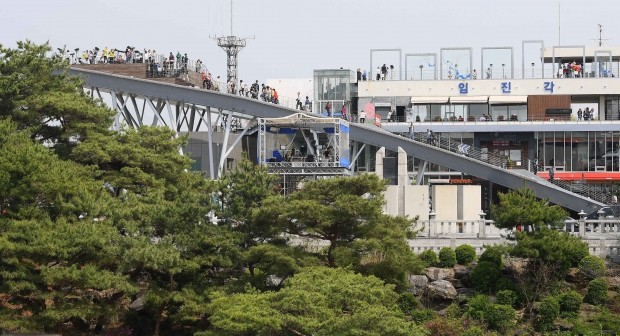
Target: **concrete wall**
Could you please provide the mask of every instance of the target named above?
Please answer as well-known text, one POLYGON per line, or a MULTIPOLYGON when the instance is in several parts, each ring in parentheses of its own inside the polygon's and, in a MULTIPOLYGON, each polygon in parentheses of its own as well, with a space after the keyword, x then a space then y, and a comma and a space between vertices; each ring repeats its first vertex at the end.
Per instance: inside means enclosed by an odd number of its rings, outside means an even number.
POLYGON ((457 185, 434 185, 432 188, 432 206, 433 210, 436 214, 435 218, 439 220, 454 219, 458 219, 458 209, 457 205, 458 201, 457 185))
POLYGON ((392 185, 387 187, 387 189, 384 195, 386 202, 383 208, 384 213, 394 216, 407 216, 412 219, 418 216, 420 220, 429 220, 429 191, 428 186, 416 186, 408 185, 400 186, 392 185))
POLYGON ((458 187, 458 202, 457 206, 459 209, 460 216, 456 218, 467 220, 475 220, 480 218, 480 212, 482 208, 482 197, 481 199, 482 187, 479 185, 462 185, 458 187))

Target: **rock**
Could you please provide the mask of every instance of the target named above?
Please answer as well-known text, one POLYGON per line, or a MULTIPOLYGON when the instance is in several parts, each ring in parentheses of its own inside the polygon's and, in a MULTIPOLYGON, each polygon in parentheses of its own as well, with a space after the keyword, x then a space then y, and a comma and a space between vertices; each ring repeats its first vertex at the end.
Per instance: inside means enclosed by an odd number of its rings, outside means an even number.
POLYGON ((265 281, 266 286, 271 287, 279 287, 281 284, 283 280, 283 278, 275 276, 276 275, 268 275, 265 281))
POLYGON ((511 257, 507 257, 509 258, 505 258, 505 261, 506 269, 512 270, 515 273, 520 274, 524 272, 525 268, 527 265, 527 259, 521 258, 511 257))
POLYGON ((457 296, 459 299, 460 300, 464 300, 471 297, 475 296, 475 294, 476 294, 474 290, 470 288, 460 288, 456 290, 457 292, 457 296))
POLYGON ((620 277, 612 276, 610 277, 605 277, 605 278, 609 284, 609 288, 614 289, 619 289, 620 287, 620 277))
POLYGON ((143 309, 145 304, 145 296, 147 295, 143 295, 139 297, 130 304, 129 307, 132 310, 139 311, 143 309))
POLYGON ((413 293, 411 294, 417 295, 421 294, 426 287, 428 283, 428 279, 426 275, 409 275, 409 284, 411 289, 409 290, 413 293))
POLYGON ((454 287, 449 281, 443 280, 437 280, 430 283, 427 287, 429 295, 432 297, 451 300, 456 298, 457 294, 457 290, 454 287))
POLYGON ((453 268, 454 272, 454 278, 457 279, 461 279, 468 276, 470 274, 471 270, 465 266, 459 265, 457 265, 453 268))
POLYGON ((579 315, 581 319, 588 319, 592 318, 598 314, 599 312, 599 308, 593 305, 586 303, 582 303, 580 307, 579 315))
POLYGON ((454 278, 454 271, 453 269, 449 269, 433 267, 429 267, 426 271, 426 276, 432 281, 440 280, 450 278, 454 278))
POLYGON ((554 326, 561 331, 569 331, 573 330, 574 326, 574 324, 569 321, 564 319, 560 319, 554 323, 554 326))
POLYGON ((450 282, 456 289, 464 287, 462 281, 459 279, 451 278, 447 278, 449 279, 444 279, 450 282))
POLYGON ((578 268, 570 268, 567 273, 566 278, 567 281, 573 283, 575 283, 580 282, 581 276, 578 268))

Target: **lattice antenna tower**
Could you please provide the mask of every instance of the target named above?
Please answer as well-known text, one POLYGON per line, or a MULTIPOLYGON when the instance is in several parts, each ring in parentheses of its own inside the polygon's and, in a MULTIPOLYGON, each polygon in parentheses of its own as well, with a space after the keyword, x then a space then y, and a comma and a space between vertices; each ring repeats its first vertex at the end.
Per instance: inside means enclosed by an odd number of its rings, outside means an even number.
POLYGON ((234 36, 233 31, 233 0, 231 0, 231 4, 230 8, 231 12, 230 35, 228 36, 213 37, 216 41, 219 47, 220 47, 227 53, 227 83, 231 82, 238 83, 238 54, 246 45, 248 39, 253 39, 254 37, 247 38, 234 36))
POLYGON ((598 41, 598 46, 601 47, 603 43, 603 41, 606 41, 610 39, 603 39, 602 36, 603 29, 603 25, 599 24, 598 25, 598 31, 599 35, 597 40, 596 38, 595 41, 598 41))

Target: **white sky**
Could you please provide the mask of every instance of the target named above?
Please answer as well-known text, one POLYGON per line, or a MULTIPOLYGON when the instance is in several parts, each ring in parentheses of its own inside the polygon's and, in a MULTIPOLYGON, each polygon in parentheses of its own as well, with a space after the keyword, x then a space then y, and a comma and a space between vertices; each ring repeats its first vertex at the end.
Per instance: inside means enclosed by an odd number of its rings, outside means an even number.
MULTIPOLYGON (((474 47, 474 64, 479 64, 479 48, 484 47, 512 46, 515 50, 515 67, 520 69, 521 41, 526 40, 544 40, 547 47, 558 45, 558 12, 561 13, 561 45, 597 45, 598 24, 603 24, 603 45, 620 45, 620 0, 464 0, 383 0, 234 0, 234 35, 255 37, 240 54, 240 79, 250 82, 272 78, 311 78, 313 69, 340 68, 369 68, 370 49, 399 48, 405 53, 439 53, 439 48, 474 47)), ((230 34, 230 0, 105 0, 4 0, 0 14, 0 43, 13 48, 18 40, 30 39, 38 43, 48 41, 55 47, 90 49, 96 46, 124 49, 128 44, 144 50, 154 48, 160 53, 187 52, 191 59, 201 58, 214 75, 225 75, 225 54, 209 36, 230 34)), ((373 64, 394 62, 388 54, 383 60, 381 54, 373 58, 373 64)))

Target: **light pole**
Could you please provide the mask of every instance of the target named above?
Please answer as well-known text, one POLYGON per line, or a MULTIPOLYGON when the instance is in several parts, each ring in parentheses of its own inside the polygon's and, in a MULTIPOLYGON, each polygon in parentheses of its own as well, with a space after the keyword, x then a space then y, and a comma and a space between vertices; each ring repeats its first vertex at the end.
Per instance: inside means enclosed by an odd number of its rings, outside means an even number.
POLYGON ((532 72, 531 77, 534 78, 534 68, 535 64, 533 61, 531 64, 532 69, 531 72, 531 74, 532 72))
POLYGON ((505 65, 504 63, 500 66, 502 66, 502 78, 506 79, 504 78, 506 78, 505 73, 505 65))
POLYGON ((424 65, 419 65, 420 73, 420 78, 422 81, 423 77, 423 69, 424 65))

